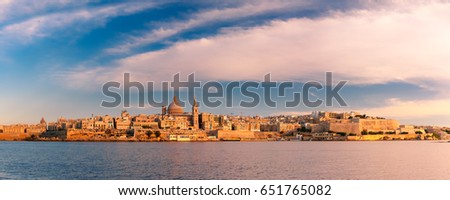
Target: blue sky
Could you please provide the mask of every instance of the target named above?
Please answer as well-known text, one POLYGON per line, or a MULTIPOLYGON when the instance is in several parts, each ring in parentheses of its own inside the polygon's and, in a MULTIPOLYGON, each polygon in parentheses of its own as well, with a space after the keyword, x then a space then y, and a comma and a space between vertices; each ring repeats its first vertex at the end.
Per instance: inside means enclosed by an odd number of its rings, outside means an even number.
MULTIPOLYGON (((223 82, 256 80, 261 82, 265 74, 272 73, 272 79, 278 81, 294 81, 300 84, 310 80, 324 82, 324 74, 328 71, 334 72, 335 80, 348 80, 348 85, 340 92, 350 106, 346 107, 294 108, 269 108, 262 106, 253 109, 229 108, 222 107, 214 109, 204 108, 199 110, 220 114, 241 113, 248 115, 299 114, 315 110, 354 111, 397 119, 406 124, 450 125, 449 65, 450 33, 450 5, 448 1, 372 1, 368 0, 348 1, 316 1, 308 0, 286 1, 198 1, 194 2, 156 1, 43 0, 39 1, 0 0, 0 82, 3 87, 3 94, 0 99, 0 124, 19 123, 37 123, 43 115, 48 121, 54 121, 61 116, 69 118, 82 118, 92 115, 118 115, 122 107, 110 109, 100 107, 101 101, 106 99, 101 93, 101 84, 110 81, 121 81, 124 72, 130 72, 133 80, 144 82, 149 81, 171 81, 174 74, 180 73, 183 80, 192 72, 201 81, 219 80, 223 82)), ((160 112, 160 108, 133 108, 128 109, 132 114, 160 112)))

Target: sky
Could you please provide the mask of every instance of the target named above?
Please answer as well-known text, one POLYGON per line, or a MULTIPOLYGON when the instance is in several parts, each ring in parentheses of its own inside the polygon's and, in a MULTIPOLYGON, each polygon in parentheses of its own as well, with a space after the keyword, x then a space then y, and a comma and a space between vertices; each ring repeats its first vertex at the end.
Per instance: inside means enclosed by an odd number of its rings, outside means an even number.
MULTIPOLYGON (((285 108, 282 100, 274 97, 280 107, 272 108, 262 105, 255 108, 242 108, 238 106, 213 108, 202 107, 200 98, 200 111, 218 114, 269 115, 287 114, 291 115, 309 113, 313 111, 354 111, 398 120, 403 124, 450 126, 450 50, 450 1, 364 0, 354 0, 328 1, 324 0, 246 1, 160 1, 42 0, 38 1, 18 0, 0 0, 0 83, 2 87, 0 102, 0 124, 25 123, 38 123, 43 116, 47 121, 53 121, 62 116, 68 118, 82 118, 94 115, 119 115, 121 110, 126 109, 133 114, 145 114, 160 113, 160 108, 151 107, 139 108, 134 103, 132 107, 102 108, 101 101, 109 99, 102 94, 102 84, 111 81, 123 82, 123 73, 128 72, 133 80, 141 83, 171 81, 174 74, 180 73, 181 80, 186 80, 189 74, 195 73, 196 79, 203 82, 219 81, 225 84, 234 81, 263 81, 264 75, 271 73, 272 80, 279 82, 292 81, 301 85, 308 81, 325 82, 325 72, 333 72, 335 81, 346 80, 347 84, 340 92, 348 106, 341 106, 334 102, 333 106, 285 108)), ((319 90, 309 94, 319 98, 325 95, 319 90)), ((236 99, 245 98, 236 94, 236 99)), ((190 110, 189 104, 185 110, 190 110)))

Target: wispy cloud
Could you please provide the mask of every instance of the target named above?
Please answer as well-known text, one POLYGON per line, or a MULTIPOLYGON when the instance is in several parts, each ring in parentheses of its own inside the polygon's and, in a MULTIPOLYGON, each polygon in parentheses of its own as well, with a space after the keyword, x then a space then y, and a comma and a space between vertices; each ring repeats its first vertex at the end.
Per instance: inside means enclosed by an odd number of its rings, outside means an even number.
POLYGON ((105 6, 89 8, 83 8, 64 12, 60 12, 36 16, 26 20, 4 26, 0 31, 0 36, 7 38, 12 38, 24 42, 29 42, 36 38, 49 37, 56 31, 62 30, 67 27, 73 25, 78 27, 76 28, 70 28, 71 32, 75 30, 76 31, 86 27, 98 26, 104 24, 109 19, 113 17, 135 13, 149 8, 155 5, 154 3, 148 3, 131 2, 105 6))
POLYGON ((0 24, 7 21, 13 21, 18 18, 24 18, 43 13, 43 12, 52 11, 59 9, 71 8, 85 5, 91 2, 95 2, 98 0, 79 0, 75 1, 67 0, 41 0, 37 1, 21 0, 0 0, 0 24))
POLYGON ((167 49, 135 55, 119 60, 111 66, 97 68, 79 72, 76 76, 87 78, 81 82, 92 85, 92 77, 82 75, 95 73, 96 80, 115 80, 118 73, 131 72, 144 80, 153 80, 168 79, 175 73, 189 74, 196 71, 198 77, 204 80, 259 80, 268 72, 272 72, 274 78, 304 81, 311 79, 323 80, 324 72, 333 71, 338 78, 350 80, 350 84, 371 84, 401 81, 432 87, 447 87, 450 81, 448 77, 450 73, 448 51, 450 47, 450 26, 448 26, 450 17, 450 4, 431 3, 426 5, 414 6, 402 11, 385 9, 372 11, 366 10, 333 13, 328 16, 315 19, 296 18, 283 21, 276 20, 267 25, 245 29, 236 29, 217 36, 176 43, 167 49))
POLYGON ((300 7, 311 7, 314 3, 311 1, 303 0, 305 1, 246 1, 248 2, 235 7, 227 8, 218 8, 205 10, 188 17, 188 19, 181 21, 177 21, 166 23, 162 23, 161 27, 154 29, 144 31, 140 31, 140 35, 136 35, 130 36, 116 46, 106 49, 106 53, 116 54, 123 53, 127 53, 134 48, 147 45, 164 39, 175 35, 187 30, 189 30, 211 23, 215 23, 257 15, 296 9, 300 7))

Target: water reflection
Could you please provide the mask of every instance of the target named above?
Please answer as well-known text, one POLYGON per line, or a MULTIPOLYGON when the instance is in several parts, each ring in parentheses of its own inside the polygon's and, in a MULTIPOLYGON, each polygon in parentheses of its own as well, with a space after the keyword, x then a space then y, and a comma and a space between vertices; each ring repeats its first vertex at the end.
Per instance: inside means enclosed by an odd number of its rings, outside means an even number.
POLYGON ((0 142, 0 179, 314 179, 450 179, 450 160, 447 155, 450 151, 450 143, 423 141, 389 142, 253 142, 183 143, 69 143, 59 142, 0 142))

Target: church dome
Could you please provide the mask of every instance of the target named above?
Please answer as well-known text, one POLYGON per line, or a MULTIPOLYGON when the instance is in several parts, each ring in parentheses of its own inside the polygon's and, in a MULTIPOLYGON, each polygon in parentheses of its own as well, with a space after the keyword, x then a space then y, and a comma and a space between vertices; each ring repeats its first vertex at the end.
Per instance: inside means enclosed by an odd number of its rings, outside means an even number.
POLYGON ((168 114, 171 115, 176 115, 183 114, 184 112, 183 108, 180 106, 179 105, 177 97, 175 96, 173 101, 168 107, 168 114))

